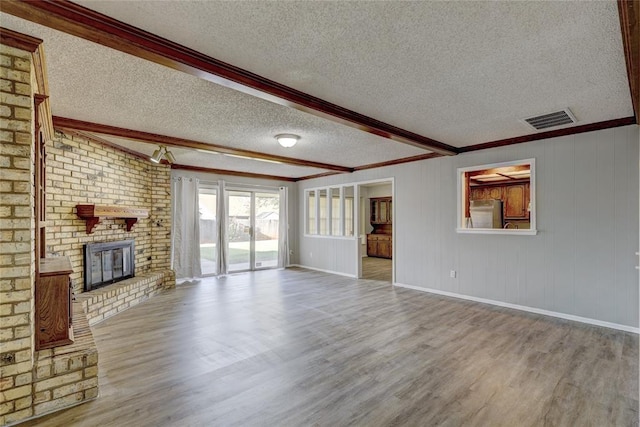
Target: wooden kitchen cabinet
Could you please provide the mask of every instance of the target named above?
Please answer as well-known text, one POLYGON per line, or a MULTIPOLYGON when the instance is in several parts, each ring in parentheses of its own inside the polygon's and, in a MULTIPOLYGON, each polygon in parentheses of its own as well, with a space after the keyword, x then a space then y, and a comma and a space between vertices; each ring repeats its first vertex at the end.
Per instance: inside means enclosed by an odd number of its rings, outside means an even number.
POLYGON ((36 334, 36 349, 40 350, 73 343, 72 318, 72 296, 70 282, 70 274, 73 272, 69 258, 65 257, 41 258, 39 275, 36 284, 35 300, 36 334))
POLYGON ((510 219, 512 220, 516 219, 521 220, 529 218, 529 212, 528 208, 530 197, 530 183, 517 183, 519 184, 501 185, 492 185, 471 187, 470 192, 470 200, 503 200, 503 214, 505 221, 510 219))
POLYGON ((392 258, 392 236, 385 234, 368 234, 367 237, 367 255, 371 257, 387 258, 390 259, 392 258))
POLYGON ((529 214, 528 205, 530 197, 529 196, 529 184, 518 184, 505 187, 504 194, 504 214, 505 220, 510 219, 525 219, 529 218, 529 214))

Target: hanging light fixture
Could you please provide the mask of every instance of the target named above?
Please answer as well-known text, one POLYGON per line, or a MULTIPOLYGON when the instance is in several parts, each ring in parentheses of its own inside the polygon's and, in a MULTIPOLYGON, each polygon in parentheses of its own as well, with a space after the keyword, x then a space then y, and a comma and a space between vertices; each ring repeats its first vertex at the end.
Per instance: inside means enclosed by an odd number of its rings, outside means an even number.
POLYGON ((294 146, 300 138, 298 135, 292 134, 280 134, 275 136, 275 138, 282 147, 289 148, 294 146))

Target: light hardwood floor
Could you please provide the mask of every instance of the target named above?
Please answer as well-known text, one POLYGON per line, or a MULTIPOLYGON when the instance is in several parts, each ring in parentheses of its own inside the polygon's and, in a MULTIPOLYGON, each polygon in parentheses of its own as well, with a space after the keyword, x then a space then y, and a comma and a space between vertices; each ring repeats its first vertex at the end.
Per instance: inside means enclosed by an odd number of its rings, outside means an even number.
POLYGON ((36 426, 323 426, 436 426, 623 426, 638 425, 638 335, 399 288, 384 282, 353 279, 299 269, 282 271, 263 271, 183 284, 94 327, 94 334, 100 354, 100 397, 96 400, 24 425, 36 426))
POLYGON ((375 280, 388 282, 392 282, 392 260, 390 259, 371 257, 362 257, 362 275, 363 279, 375 280))

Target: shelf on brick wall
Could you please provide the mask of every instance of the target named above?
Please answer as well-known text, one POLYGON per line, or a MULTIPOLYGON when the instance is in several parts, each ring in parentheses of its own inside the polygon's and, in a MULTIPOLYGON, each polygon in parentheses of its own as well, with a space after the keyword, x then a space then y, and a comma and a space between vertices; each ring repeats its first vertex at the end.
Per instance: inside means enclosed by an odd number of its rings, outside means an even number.
POLYGON ((86 230, 87 234, 91 234, 96 225, 100 222, 102 218, 120 218, 125 220, 127 228, 127 231, 130 231, 139 218, 148 218, 148 210, 146 209, 130 207, 114 205, 88 205, 80 204, 76 206, 78 217, 86 221, 86 230))

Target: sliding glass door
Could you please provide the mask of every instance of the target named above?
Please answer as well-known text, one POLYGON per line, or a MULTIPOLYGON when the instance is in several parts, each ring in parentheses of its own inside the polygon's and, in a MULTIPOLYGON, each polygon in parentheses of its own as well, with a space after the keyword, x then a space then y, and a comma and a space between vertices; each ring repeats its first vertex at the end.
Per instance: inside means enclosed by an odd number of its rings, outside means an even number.
POLYGON ((279 212, 279 194, 274 192, 243 190, 228 190, 228 226, 227 230, 228 238, 228 254, 229 272, 242 271, 276 267, 278 260, 279 212))

